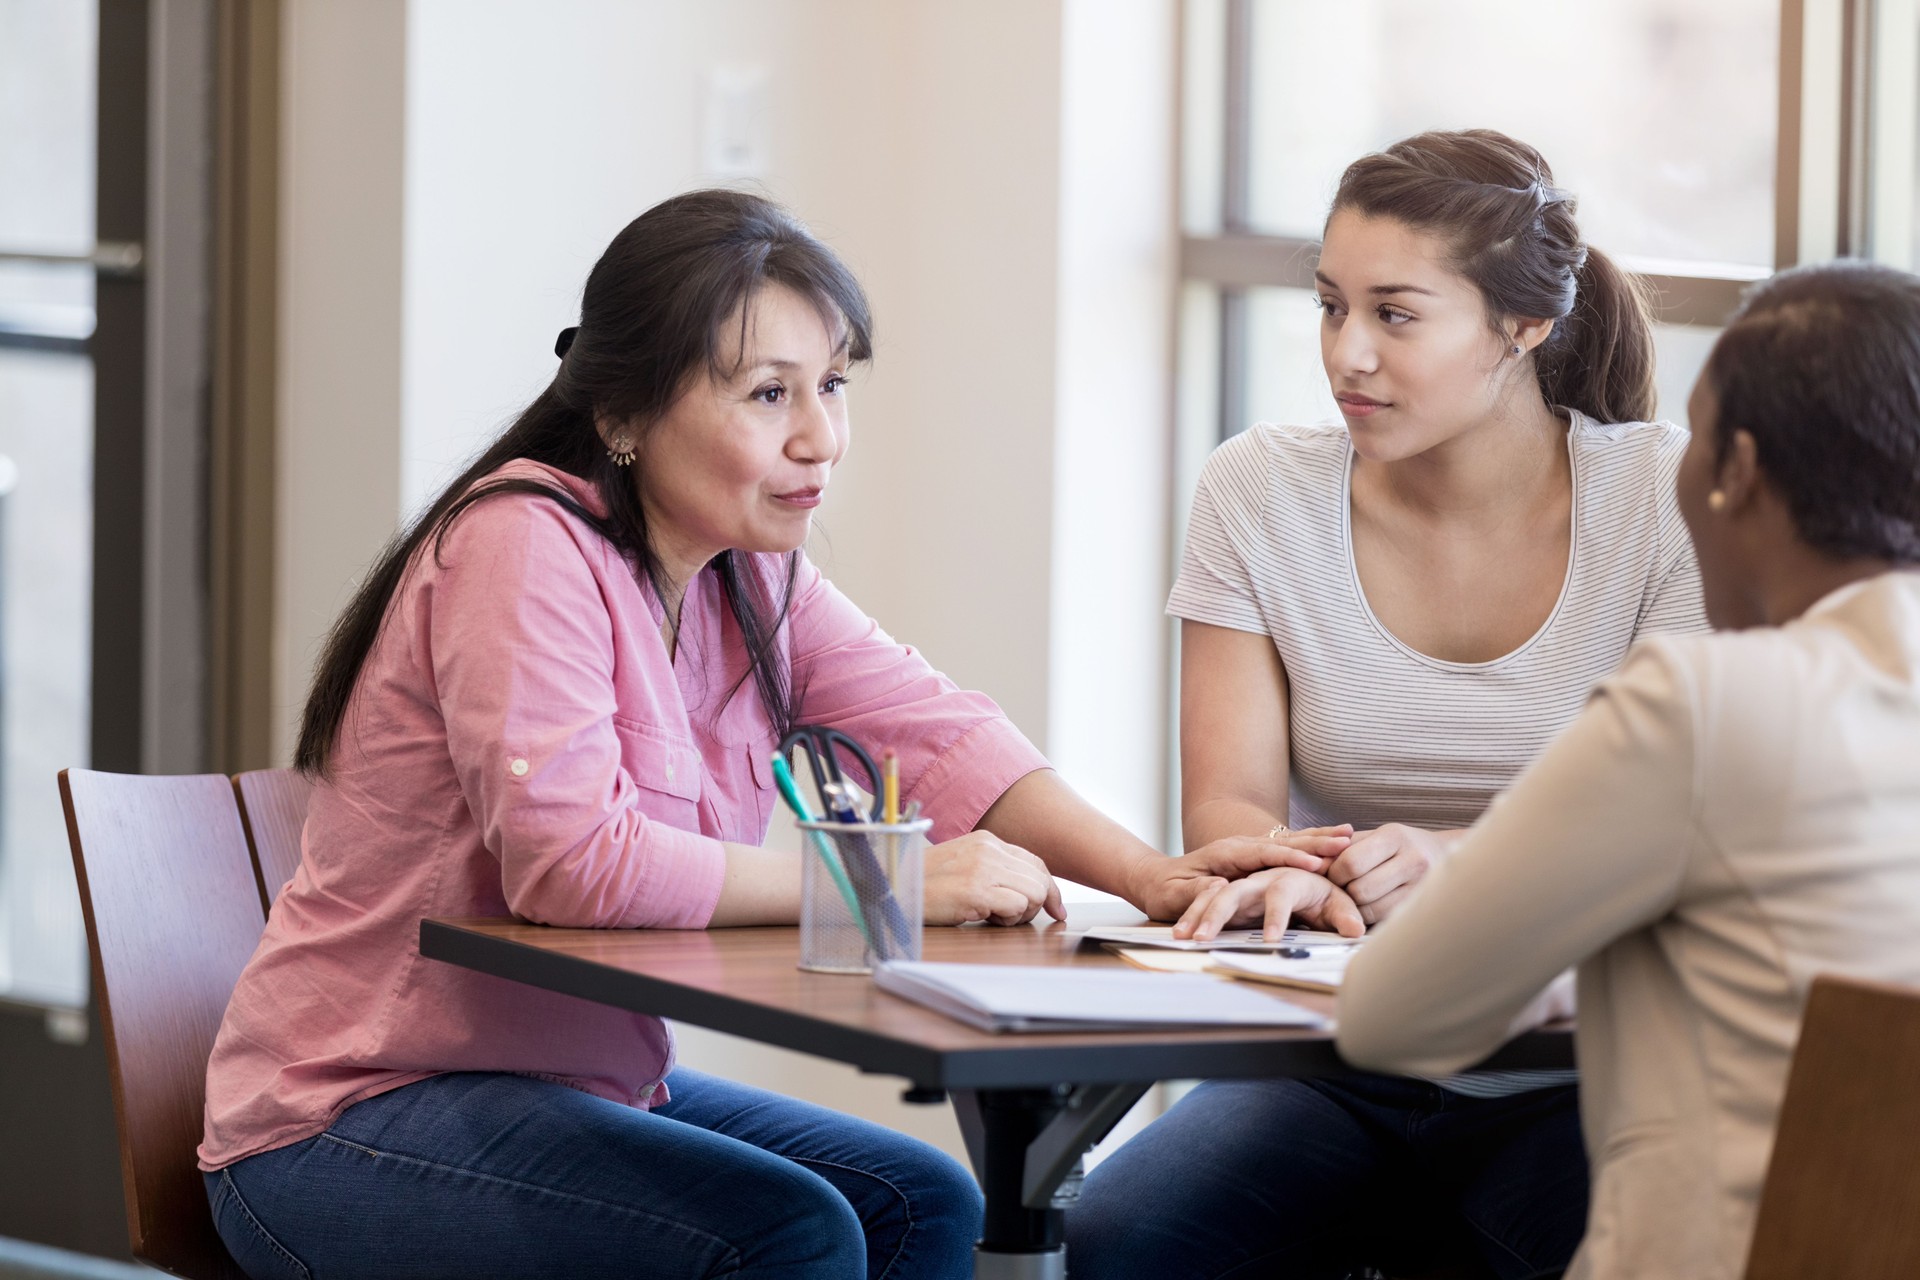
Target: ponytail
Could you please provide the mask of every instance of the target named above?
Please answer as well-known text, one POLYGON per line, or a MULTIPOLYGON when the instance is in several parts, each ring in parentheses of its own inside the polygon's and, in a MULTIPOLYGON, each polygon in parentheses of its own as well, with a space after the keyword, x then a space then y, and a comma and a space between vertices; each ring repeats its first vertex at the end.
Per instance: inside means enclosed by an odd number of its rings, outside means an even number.
POLYGON ((1575 305, 1536 354, 1536 370, 1546 403, 1571 408, 1601 422, 1649 421, 1655 412, 1654 352, 1650 290, 1599 250, 1588 247, 1584 262, 1575 270, 1575 305))

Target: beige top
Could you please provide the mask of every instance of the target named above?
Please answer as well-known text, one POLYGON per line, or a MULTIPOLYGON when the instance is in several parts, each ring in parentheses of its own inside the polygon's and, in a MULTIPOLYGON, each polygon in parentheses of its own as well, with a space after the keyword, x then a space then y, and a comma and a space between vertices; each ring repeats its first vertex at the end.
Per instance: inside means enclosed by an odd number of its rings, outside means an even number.
POLYGON ((1577 720, 1478 822, 1461 846, 1354 960, 1339 1000, 1339 1047, 1357 1066, 1430 1075, 1456 1071, 1483 1057, 1535 1014, 1543 987, 1577 961, 1583 1124, 1594 1176, 1588 1232, 1569 1274, 1577 1280, 1733 1280, 1742 1273, 1794 1042, 1811 980, 1823 972, 1920 986, 1920 573, 1890 573, 1836 592, 1781 629, 1644 639, 1577 720))

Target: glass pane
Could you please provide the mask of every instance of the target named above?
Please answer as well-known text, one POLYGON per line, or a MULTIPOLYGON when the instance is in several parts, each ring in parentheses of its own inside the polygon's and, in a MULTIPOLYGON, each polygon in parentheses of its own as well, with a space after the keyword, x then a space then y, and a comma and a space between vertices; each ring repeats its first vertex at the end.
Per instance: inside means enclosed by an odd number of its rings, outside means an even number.
POLYGON ((1182 227, 1191 235, 1215 235, 1221 230, 1225 138, 1226 0, 1187 0, 1184 10, 1183 52, 1181 70, 1181 175, 1182 227))
POLYGON ((1920 141, 1920 0, 1876 0, 1873 17, 1876 33, 1870 50, 1872 85, 1868 131, 1870 252, 1876 260, 1909 270, 1920 267, 1920 141))
MULTIPOLYGON (((93 330, 93 275, 84 268, 13 265, 0 267, 0 995, 57 1004, 84 1004, 88 985, 84 933, 54 774, 62 767, 86 765, 88 759, 93 441, 93 368, 86 356, 25 349, 21 335, 84 339, 93 330)), ((0 250, 80 254, 94 237, 96 5, 65 0, 0 0, 0 250)))
POLYGON ((1338 409, 1326 379, 1320 351, 1320 317, 1312 291, 1286 288, 1262 288, 1247 291, 1247 351, 1248 385, 1245 403, 1249 422, 1300 424, 1339 421, 1338 409))
POLYGON ((1220 292, 1210 284, 1190 281, 1183 284, 1179 310, 1178 359, 1176 375, 1176 444, 1174 462, 1176 551, 1185 528, 1193 491, 1206 459, 1219 441, 1221 376, 1220 359, 1220 292))
POLYGON ((64 0, 0 0, 0 248, 49 252, 85 252, 92 244, 94 232, 94 148, 96 105, 96 6, 64 0))
POLYGON ((1657 324, 1654 330, 1656 361, 1657 413, 1660 418, 1688 427, 1687 402, 1694 384, 1721 329, 1716 327, 1657 324))
POLYGON ((1679 261, 1772 264, 1779 5, 1746 0, 1452 0, 1442 5, 1429 0, 1254 0, 1251 209, 1255 226, 1267 232, 1317 239, 1338 175, 1354 158, 1424 129, 1499 128, 1541 149, 1560 184, 1581 196, 1581 228, 1591 242, 1614 254, 1679 261))
POLYGON ((84 934, 56 778, 59 769, 88 762, 93 380, 91 363, 85 357, 0 350, 0 473, 14 472, 11 491, 0 495, 0 943, 0 990, 18 999, 82 1005, 88 988, 84 934))
MULTIPOLYGON (((0 251, 84 254, 94 237, 95 6, 61 0, 0 0, 0 251)), ((84 338, 92 333, 93 274, 88 270, 0 262, 0 331, 84 338)))

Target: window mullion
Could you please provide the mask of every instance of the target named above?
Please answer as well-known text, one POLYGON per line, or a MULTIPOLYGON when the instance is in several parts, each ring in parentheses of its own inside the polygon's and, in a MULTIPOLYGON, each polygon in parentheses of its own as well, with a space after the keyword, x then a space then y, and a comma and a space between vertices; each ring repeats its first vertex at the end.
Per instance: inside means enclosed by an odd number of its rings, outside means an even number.
MULTIPOLYGON (((1226 0, 1224 150, 1222 202, 1222 231, 1229 236, 1245 234, 1250 228, 1252 148, 1252 40, 1253 0, 1226 0)), ((1220 291, 1219 438, 1223 441, 1246 426, 1248 321, 1244 286, 1224 283, 1220 291)))

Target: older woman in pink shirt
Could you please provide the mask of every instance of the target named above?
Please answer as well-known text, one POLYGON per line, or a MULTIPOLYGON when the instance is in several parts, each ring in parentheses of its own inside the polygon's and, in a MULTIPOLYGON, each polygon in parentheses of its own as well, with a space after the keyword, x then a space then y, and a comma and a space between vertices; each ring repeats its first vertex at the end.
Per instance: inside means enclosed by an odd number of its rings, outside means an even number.
POLYGON ((1151 914, 1171 919, 1217 878, 1330 851, 1343 837, 1231 842, 1165 859, 1079 799, 985 695, 963 692, 860 613, 798 551, 847 443, 846 374, 870 353, 868 304, 844 264, 774 204, 717 190, 669 199, 626 227, 592 270, 554 382, 382 557, 331 634, 305 712, 298 762, 317 779, 301 862, 232 998, 210 1065, 202 1163, 220 1235, 250 1276, 964 1276, 980 1208, 967 1171, 923 1143, 818 1107, 675 1067, 664 1022, 420 959, 416 934, 421 917, 505 913, 565 926, 688 928, 792 922, 800 897, 798 856, 760 848, 776 801, 768 757, 792 724, 822 723, 899 752, 903 798, 921 800, 934 823, 926 880, 929 923, 1018 922, 1062 910, 1048 868, 1124 895, 1151 914))

